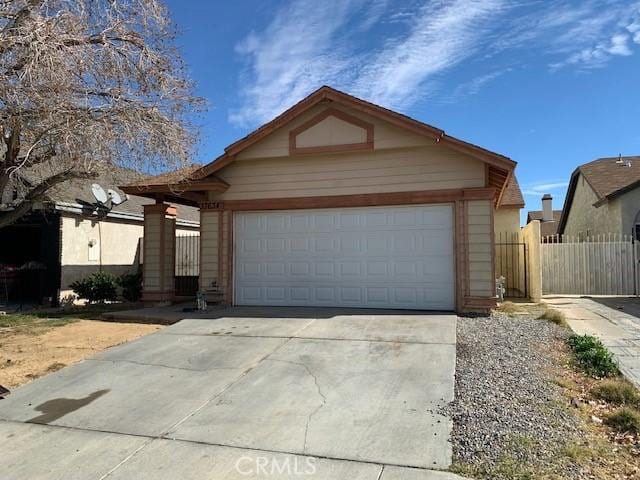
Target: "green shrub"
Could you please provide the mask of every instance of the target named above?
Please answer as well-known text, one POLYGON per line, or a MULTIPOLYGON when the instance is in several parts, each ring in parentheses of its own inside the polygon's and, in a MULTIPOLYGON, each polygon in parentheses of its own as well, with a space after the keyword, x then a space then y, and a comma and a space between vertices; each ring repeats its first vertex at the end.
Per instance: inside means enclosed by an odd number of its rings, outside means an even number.
POLYGON ((542 319, 552 322, 557 325, 563 326, 567 326, 566 319, 564 313, 558 310, 551 308, 546 308, 544 312, 537 318, 542 319))
POLYGON ((572 350, 578 363, 585 371, 594 376, 599 377, 615 376, 619 374, 619 371, 612 355, 599 339, 589 335, 573 335, 568 339, 568 343, 572 350))
POLYGON ((74 292, 80 299, 84 299, 91 303, 117 300, 116 278, 111 274, 104 272, 96 272, 90 276, 72 283, 70 286, 74 292))
POLYGON ((638 405, 640 402, 640 396, 634 386, 629 382, 625 380, 605 380, 592 388, 591 393, 596 399, 619 405, 638 405))
POLYGON ((122 287, 122 295, 124 299, 130 302, 134 302, 138 301, 141 297, 142 293, 142 276, 139 272, 134 274, 124 274, 118 277, 117 282, 118 286, 122 287))
POLYGON ((640 433, 640 412, 634 409, 628 407, 624 407, 605 417, 604 423, 622 433, 640 433))

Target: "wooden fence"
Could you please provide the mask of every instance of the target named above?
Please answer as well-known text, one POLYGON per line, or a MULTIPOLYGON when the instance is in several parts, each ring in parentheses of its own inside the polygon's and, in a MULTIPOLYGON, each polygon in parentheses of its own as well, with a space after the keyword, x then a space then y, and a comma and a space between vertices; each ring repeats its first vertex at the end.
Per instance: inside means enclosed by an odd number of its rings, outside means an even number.
POLYGON ((605 234, 586 238, 570 237, 543 237, 541 247, 542 289, 544 294, 614 295, 638 295, 639 277, 638 260, 640 256, 640 242, 634 242, 633 237, 611 234, 605 234))

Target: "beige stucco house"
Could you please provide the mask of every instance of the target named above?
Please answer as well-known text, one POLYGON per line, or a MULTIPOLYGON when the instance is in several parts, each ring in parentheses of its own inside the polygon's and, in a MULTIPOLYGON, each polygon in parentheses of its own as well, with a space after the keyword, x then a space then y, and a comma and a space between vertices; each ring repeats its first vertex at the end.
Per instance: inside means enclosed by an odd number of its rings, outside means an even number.
MULTIPOLYGON (((114 168, 110 171, 102 173, 98 178, 87 180, 70 180, 57 186, 48 193, 47 199, 36 206, 35 211, 15 224, 0 230, 0 270, 10 271, 6 295, 10 302, 21 301, 32 303, 64 301, 72 298, 71 283, 100 270, 116 275, 138 272, 141 259, 140 239, 143 235, 144 206, 155 202, 147 198, 132 196, 126 201, 107 212, 100 213, 94 208, 95 202, 91 190, 92 183, 98 183, 105 188, 115 188, 121 183, 136 178, 131 171, 114 168)), ((196 208, 181 205, 177 223, 177 234, 197 234, 199 230, 199 215, 196 208)), ((0 295, 3 304, 5 295, 0 295)))
POLYGON ((182 172, 184 180, 178 182, 176 174, 122 187, 126 192, 156 199, 157 204, 145 206, 144 300, 170 301, 174 294, 171 271, 176 211, 167 201, 200 207, 201 249, 200 290, 222 292, 224 303, 239 305, 333 306, 471 311, 485 311, 495 305, 494 244, 495 221, 498 217, 501 228, 519 228, 518 205, 505 205, 505 197, 516 163, 508 158, 447 135, 444 131, 406 116, 324 86, 270 122, 225 148, 225 153, 207 166, 182 172))
POLYGON ((580 166, 572 174, 558 228, 558 234, 575 237, 581 239, 603 234, 634 235, 636 239, 640 239, 640 156, 601 158, 580 166))

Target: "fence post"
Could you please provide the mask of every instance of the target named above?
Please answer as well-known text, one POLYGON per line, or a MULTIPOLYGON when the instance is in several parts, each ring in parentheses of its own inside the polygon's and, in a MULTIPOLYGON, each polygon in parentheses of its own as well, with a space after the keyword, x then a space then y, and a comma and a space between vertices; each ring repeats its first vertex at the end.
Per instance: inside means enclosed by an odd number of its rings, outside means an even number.
POLYGON ((541 249, 541 243, 540 222, 536 220, 527 224, 522 230, 523 240, 527 247, 528 253, 527 257, 528 265, 527 269, 529 277, 528 285, 529 289, 529 296, 532 301, 537 302, 541 301, 542 293, 541 249))

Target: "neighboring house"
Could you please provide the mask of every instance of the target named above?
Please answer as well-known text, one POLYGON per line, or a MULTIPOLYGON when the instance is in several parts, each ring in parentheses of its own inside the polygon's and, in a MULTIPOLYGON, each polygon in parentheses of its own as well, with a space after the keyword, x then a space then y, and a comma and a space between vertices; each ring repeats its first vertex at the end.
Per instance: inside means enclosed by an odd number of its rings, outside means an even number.
POLYGON ((601 234, 635 235, 636 240, 640 238, 640 156, 602 158, 580 166, 572 174, 558 229, 558 234, 573 236, 582 239, 601 234))
POLYGON ((529 211, 527 214, 527 224, 535 220, 540 221, 540 229, 542 241, 552 243, 555 241, 552 237, 557 235, 560 219, 562 214, 562 210, 552 210, 552 198, 550 194, 545 194, 542 198, 542 202, 543 210, 537 211, 529 211))
POLYGON ((166 176, 124 187, 125 191, 158 199, 158 205, 145 208, 145 274, 144 298, 148 301, 170 301, 173 297, 172 279, 165 271, 171 264, 171 245, 158 241, 173 228, 173 210, 163 200, 201 207, 201 290, 221 289, 224 303, 241 305, 322 306, 485 311, 496 304, 494 268, 494 223, 497 209, 501 209, 516 163, 508 158, 450 136, 442 130, 328 87, 322 87, 282 114, 230 146, 217 160, 191 173, 178 185, 168 185, 166 176))
POLYGON ((496 209, 494 223, 494 230, 497 238, 502 234, 515 234, 520 232, 520 211, 525 205, 524 199, 515 174, 514 174, 508 182, 501 200, 500 206, 496 209))
MULTIPOLYGON (((0 270, 5 271, 0 280, 0 303, 7 297, 11 301, 56 303, 60 299, 66 299, 71 293, 70 284, 99 270, 118 274, 135 272, 139 269, 140 253, 140 239, 143 235, 143 206, 154 202, 146 198, 131 195, 125 202, 115 207, 104 216, 99 216, 90 205, 96 203, 91 191, 91 183, 97 183, 106 188, 114 189, 120 184, 140 177, 127 170, 115 169, 92 180, 71 180, 58 185, 49 192, 47 198, 36 210, 13 225, 0 229, 0 270)), ((178 228, 185 232, 198 232, 199 220, 197 208, 180 206, 178 228)))

